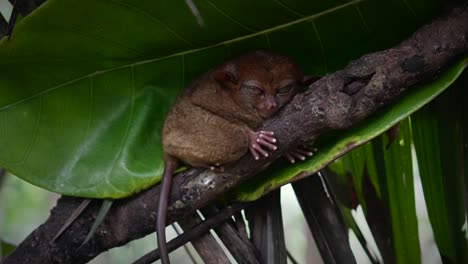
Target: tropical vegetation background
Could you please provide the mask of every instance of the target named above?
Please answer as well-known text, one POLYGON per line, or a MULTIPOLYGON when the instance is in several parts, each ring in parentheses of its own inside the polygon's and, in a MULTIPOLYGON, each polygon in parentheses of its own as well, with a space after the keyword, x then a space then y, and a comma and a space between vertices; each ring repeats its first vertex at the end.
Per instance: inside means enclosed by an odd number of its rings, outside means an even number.
MULTIPOLYGON (((309 74, 323 75, 339 69, 364 54, 394 46, 421 26, 463 1, 413 0, 362 0, 310 1, 290 0, 222 1, 206 0, 194 1, 204 22, 201 26, 183 0, 100 1, 48 0, 30 14, 20 13, 10 39, 4 37, 0 43, 0 166, 15 175, 0 176, 0 251, 4 254, 44 220, 57 195, 43 189, 63 194, 99 198, 118 198, 130 195, 158 182, 161 170, 159 132, 165 112, 179 90, 197 76, 228 57, 250 50, 269 49, 288 54, 309 74)), ((264 186, 280 185, 300 172, 313 172, 318 163, 331 159, 339 146, 351 141, 368 142, 332 163, 327 169, 300 184, 326 188, 326 194, 337 206, 336 214, 345 223, 347 236, 339 244, 350 244, 359 263, 468 263, 467 231, 468 179, 467 96, 468 77, 465 68, 468 59, 462 58, 436 80, 422 85, 391 106, 349 131, 337 131, 316 140, 320 152, 309 161, 293 166, 280 162, 268 173, 271 177, 246 183, 232 196, 240 200, 253 200, 263 194, 264 186)), ((308 202, 323 194, 309 192, 307 198, 297 185, 283 191, 283 207, 295 210, 284 213, 288 248, 300 263, 311 262, 308 229, 321 228, 326 237, 316 237, 318 244, 335 245, 326 236, 335 225, 314 226, 310 219, 308 202), (295 194, 299 197, 300 207, 296 201, 295 194)), ((154 244, 153 237, 114 251, 94 261, 101 263, 127 263, 151 249, 154 244)), ((13 10, 7 1, 0 0, 0 11, 7 22, 13 10)), ((317 215, 323 213, 319 204, 313 207, 317 215)), ((186 253, 179 248, 180 258, 186 253)), ((324 256, 324 263, 332 261, 324 256)))

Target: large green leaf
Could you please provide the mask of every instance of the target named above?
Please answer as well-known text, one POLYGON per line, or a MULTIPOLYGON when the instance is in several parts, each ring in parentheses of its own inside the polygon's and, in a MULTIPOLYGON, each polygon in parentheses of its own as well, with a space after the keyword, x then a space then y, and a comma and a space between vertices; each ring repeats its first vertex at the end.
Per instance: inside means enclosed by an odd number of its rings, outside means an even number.
MULTIPOLYGON (((468 58, 460 61, 448 69, 435 81, 412 88, 403 96, 398 101, 375 114, 356 126, 344 131, 337 131, 328 135, 325 139, 318 138, 316 145, 319 150, 312 158, 295 166, 285 166, 285 161, 276 163, 260 175, 242 185, 232 194, 236 199, 246 201, 254 200, 270 190, 294 180, 295 177, 309 175, 318 171, 354 147, 359 146, 378 136, 429 102, 452 84, 464 70, 468 63, 468 58)), ((370 179, 375 184, 376 177, 374 174, 370 179)), ((359 192, 361 183, 358 183, 357 189, 359 192)), ((361 171, 363 168, 355 168, 356 171, 361 171)), ((363 197, 359 193, 357 197, 363 197)), ((356 183, 361 180, 355 180, 356 183)))
POLYGON ((0 159, 0 165, 27 181, 58 193, 91 197, 123 197, 156 183, 161 173, 160 131, 165 112, 179 90, 196 76, 229 56, 253 49, 271 49, 288 54, 300 64, 307 73, 322 74, 343 66, 349 61, 369 51, 388 47, 399 41, 438 12, 439 0, 427 1, 328 0, 314 1, 288 0, 277 1, 269 0, 248 1, 208 0, 195 1, 206 24, 200 28, 183 0, 134 0, 130 1, 110 0, 50 0, 17 24, 10 40, 4 38, 0 43, 0 159))

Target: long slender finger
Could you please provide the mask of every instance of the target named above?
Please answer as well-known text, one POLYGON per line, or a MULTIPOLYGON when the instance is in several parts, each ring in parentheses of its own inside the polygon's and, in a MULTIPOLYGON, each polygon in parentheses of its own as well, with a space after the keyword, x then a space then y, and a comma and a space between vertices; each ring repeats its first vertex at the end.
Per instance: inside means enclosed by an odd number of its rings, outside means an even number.
POLYGON ((293 151, 295 152, 306 156, 313 156, 314 153, 312 151, 299 148, 297 148, 293 151))
POLYGON ((319 150, 315 147, 311 146, 305 146, 303 147, 302 148, 302 149, 307 150, 312 152, 316 152, 319 150))
POLYGON ((263 130, 259 131, 260 134, 272 136, 274 135, 274 132, 270 131, 266 131, 263 130))
POLYGON ((306 159, 306 158, 307 157, 302 154, 295 151, 290 152, 290 154, 295 158, 299 159, 303 161, 306 159))
POLYGON ((293 164, 295 163, 295 161, 294 157, 293 157, 288 153, 287 153, 283 156, 287 157, 285 158, 288 159, 289 162, 293 164))
POLYGON ((276 150, 277 148, 277 146, 266 141, 262 139, 257 139, 256 141, 259 145, 264 146, 270 149, 271 150, 276 150))
POLYGON ((259 134, 259 138, 262 139, 264 139, 271 143, 276 143, 277 141, 275 137, 271 135, 264 134, 260 133, 262 134, 259 134))
POLYGON ((269 153, 264 150, 259 146, 261 145, 256 144, 252 144, 252 148, 253 148, 259 153, 265 157, 268 157, 269 155, 269 153))
POLYGON ((254 158, 255 160, 259 160, 259 155, 255 150, 255 148, 254 150, 251 146, 249 149, 251 153, 251 154, 254 158))
POLYGON ((315 147, 314 147, 313 143, 308 143, 301 145, 297 148, 300 148, 304 150, 312 151, 313 152, 317 152, 318 149, 315 147))

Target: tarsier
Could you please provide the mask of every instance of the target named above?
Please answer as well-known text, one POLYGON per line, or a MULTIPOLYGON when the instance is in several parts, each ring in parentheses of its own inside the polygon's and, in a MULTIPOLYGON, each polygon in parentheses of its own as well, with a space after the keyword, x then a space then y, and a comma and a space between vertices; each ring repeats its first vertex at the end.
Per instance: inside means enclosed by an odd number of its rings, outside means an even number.
MULTIPOLYGON (((267 158, 272 151, 276 150, 276 141, 273 131, 256 131, 261 123, 275 114, 283 106, 291 100, 293 96, 299 92, 300 87, 313 81, 312 77, 304 77, 295 63, 289 57, 270 52, 258 51, 243 55, 228 61, 208 72, 188 86, 179 96, 167 115, 162 132, 162 140, 165 165, 159 203, 157 226, 158 244, 161 254, 162 263, 169 263, 165 236, 166 214, 173 173, 180 161, 194 167, 208 168, 217 171, 222 171, 226 167, 238 160, 249 151, 255 160, 267 158)), ((298 147, 284 155, 292 162, 296 159, 302 159, 313 154, 311 150, 298 147)))

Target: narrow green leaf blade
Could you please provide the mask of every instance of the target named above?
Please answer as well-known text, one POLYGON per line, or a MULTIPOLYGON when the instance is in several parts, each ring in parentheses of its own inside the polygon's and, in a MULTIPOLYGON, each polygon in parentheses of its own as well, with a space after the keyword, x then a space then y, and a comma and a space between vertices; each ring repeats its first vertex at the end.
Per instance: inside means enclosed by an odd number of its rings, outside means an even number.
POLYGON ((389 145, 389 136, 381 136, 373 140, 371 144, 367 144, 352 151, 340 159, 345 163, 354 164, 343 172, 345 177, 350 177, 354 180, 353 191, 357 193, 359 205, 365 208, 365 216, 384 261, 392 263, 420 263, 420 252, 417 219, 415 205, 411 145, 411 133, 408 118, 400 122, 399 132, 394 143, 389 145), (369 167, 373 167, 373 173, 376 181, 372 182, 369 167), (380 189, 380 195, 377 196, 376 189, 380 189))
POLYGON ((87 208, 91 201, 91 199, 86 199, 82 201, 82 202, 75 210, 66 221, 55 235, 52 240, 53 243, 70 225, 79 217, 79 215, 87 208))
MULTIPOLYGON (((412 161, 411 146, 412 141, 410 124, 408 119, 401 122, 398 136, 395 142, 387 149, 383 149, 385 166, 385 177, 381 180, 386 181, 387 195, 384 199, 387 203, 391 220, 393 246, 395 251, 396 263, 421 263, 417 218, 416 214, 414 190, 412 161)), ((386 141, 383 146, 387 145, 386 141)))
POLYGON ((466 263, 468 259, 468 253, 466 222, 466 202, 464 198, 467 193, 465 176, 466 172, 466 147, 468 128, 466 121, 467 99, 466 85, 468 79, 465 72, 465 77, 456 82, 453 87, 428 106, 415 114, 412 118, 412 126, 414 133, 414 141, 427 208, 435 239, 443 260, 452 263, 466 263))
POLYGON ((107 200, 107 199, 102 201, 102 204, 98 212, 95 220, 88 234, 83 242, 80 247, 87 243, 90 240, 97 230, 97 229, 104 219, 107 214, 113 203, 113 200, 107 200))

